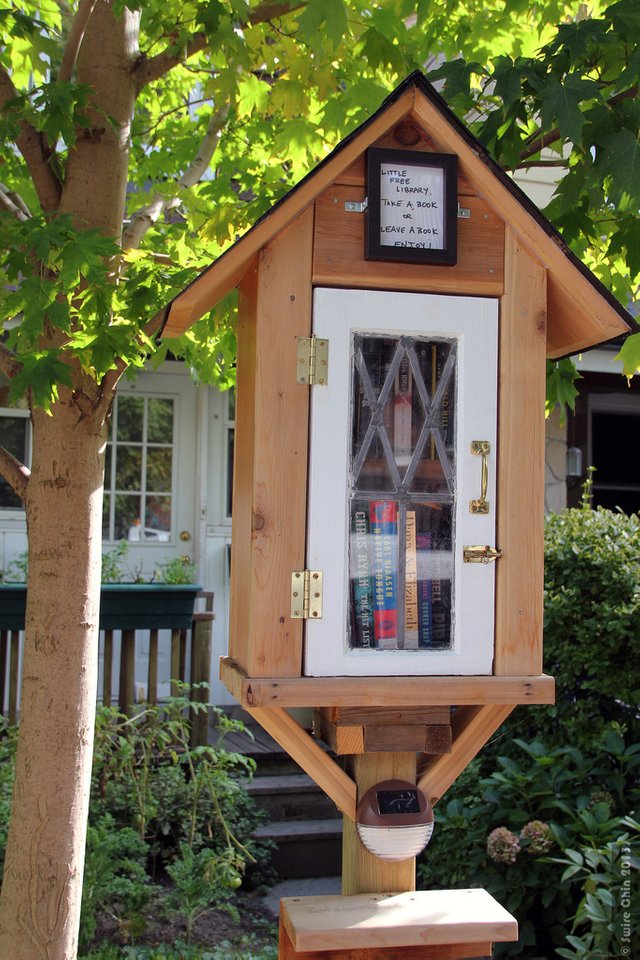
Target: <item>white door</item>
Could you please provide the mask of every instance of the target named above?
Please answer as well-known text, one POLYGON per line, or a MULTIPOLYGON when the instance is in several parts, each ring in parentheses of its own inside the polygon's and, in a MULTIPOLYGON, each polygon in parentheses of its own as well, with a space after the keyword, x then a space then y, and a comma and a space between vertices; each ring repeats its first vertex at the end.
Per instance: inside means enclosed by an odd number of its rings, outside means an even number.
POLYGON ((490 299, 372 291, 316 289, 314 300, 314 335, 330 340, 328 386, 312 388, 310 479, 307 567, 323 571, 323 619, 306 622, 305 674, 313 676, 470 675, 491 673, 493 660, 494 564, 462 562, 464 545, 495 545, 495 497, 498 303, 490 299))

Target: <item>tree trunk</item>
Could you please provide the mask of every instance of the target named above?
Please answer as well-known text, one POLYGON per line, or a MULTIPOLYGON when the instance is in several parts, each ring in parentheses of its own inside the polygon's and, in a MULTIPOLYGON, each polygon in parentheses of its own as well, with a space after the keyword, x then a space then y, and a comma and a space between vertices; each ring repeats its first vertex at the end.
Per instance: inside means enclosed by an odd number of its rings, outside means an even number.
POLYGON ((106 423, 97 416, 82 416, 67 392, 54 406, 52 418, 37 410, 33 416, 34 460, 25 507, 29 539, 29 582, 16 779, 0 908, 0 956, 17 960, 68 960, 76 956, 88 808, 97 680, 102 508, 106 423))
MULTIPOLYGON (((102 507, 108 397, 73 364, 74 393, 63 388, 50 416, 33 410, 33 463, 25 500, 29 546, 29 579, 16 779, 0 905, 0 959, 17 960, 71 960, 76 957, 90 783, 97 681, 102 507)), ((70 214, 77 229, 96 228, 108 235, 120 238, 126 191, 130 126, 136 97, 132 69, 138 55, 139 12, 124 8, 117 18, 113 13, 114 0, 98 0, 89 19, 76 65, 76 80, 93 87, 89 108, 90 130, 79 130, 75 147, 69 153, 59 212, 70 214)))

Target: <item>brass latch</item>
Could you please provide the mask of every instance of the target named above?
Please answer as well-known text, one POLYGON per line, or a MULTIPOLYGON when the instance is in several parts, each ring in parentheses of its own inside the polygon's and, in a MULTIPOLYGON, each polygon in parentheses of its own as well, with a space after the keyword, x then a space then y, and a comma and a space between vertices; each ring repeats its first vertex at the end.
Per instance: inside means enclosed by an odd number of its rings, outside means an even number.
POLYGON ((328 385, 328 352, 329 340, 312 336, 298 338, 297 353, 297 383, 308 385, 328 385))
POLYGON ((322 619, 322 588, 323 576, 321 571, 293 571, 291 579, 291 619, 322 619))
POLYGON ((463 547, 463 559, 465 563, 482 563, 486 564, 494 562, 498 559, 502 558, 503 554, 502 550, 486 545, 471 545, 463 547))

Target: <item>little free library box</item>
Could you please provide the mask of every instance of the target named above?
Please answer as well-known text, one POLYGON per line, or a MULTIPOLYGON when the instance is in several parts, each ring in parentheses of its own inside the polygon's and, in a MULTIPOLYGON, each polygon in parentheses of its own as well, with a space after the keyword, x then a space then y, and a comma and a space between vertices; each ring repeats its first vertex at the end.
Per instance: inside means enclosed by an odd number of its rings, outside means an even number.
POLYGON ((163 335, 179 335, 236 286, 239 290, 237 386, 230 645, 220 673, 231 692, 318 782, 345 813, 344 893, 413 890, 413 862, 376 865, 350 832, 358 798, 379 780, 396 777, 417 784, 434 804, 517 704, 553 703, 554 680, 542 673, 543 524, 545 357, 558 358, 618 337, 628 330, 629 316, 569 249, 547 220, 490 157, 420 73, 415 73, 396 89, 376 112, 167 307, 163 335), (352 761, 347 774, 286 709, 301 706, 315 708, 315 735, 352 761))

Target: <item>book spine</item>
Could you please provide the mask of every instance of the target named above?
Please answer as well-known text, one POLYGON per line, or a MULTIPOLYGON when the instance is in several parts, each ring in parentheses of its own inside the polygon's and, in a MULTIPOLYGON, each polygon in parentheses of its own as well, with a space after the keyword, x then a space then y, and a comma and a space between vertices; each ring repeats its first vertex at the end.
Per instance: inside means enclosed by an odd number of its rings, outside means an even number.
POLYGON ((405 600, 404 649, 417 649, 419 644, 419 615, 417 565, 416 512, 409 509, 406 514, 405 577, 405 600))
POLYGON ((433 643, 432 598, 432 582, 430 572, 430 560, 429 555, 431 551, 432 538, 430 533, 421 533, 416 535, 418 583, 418 614, 419 648, 432 647, 433 643))
POLYGON ((449 591, 447 582, 441 578, 441 563, 440 552, 436 547, 433 554, 434 565, 432 587, 432 622, 433 626, 432 645, 437 648, 443 648, 448 646, 449 639, 448 634, 448 617, 447 612, 449 591))
POLYGON ((412 374, 408 356, 405 352, 396 375, 394 386, 394 417, 393 446, 396 463, 402 466, 406 466, 410 463, 412 452, 412 374))
POLYGON ((397 607, 397 524, 396 505, 394 501, 371 501, 370 506, 370 522, 373 547, 374 615, 374 629, 376 646, 381 649, 397 649, 398 624, 397 607))
POLYGON ((368 504, 355 504, 352 531, 352 568, 353 638, 355 647, 365 648, 374 646, 373 599, 373 588, 368 551, 369 519, 368 504))

